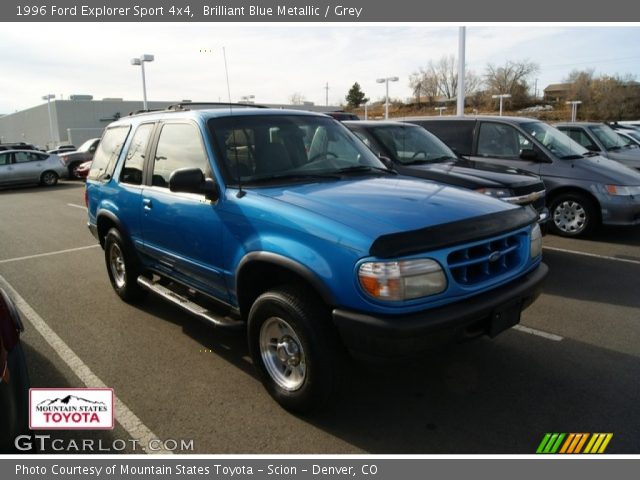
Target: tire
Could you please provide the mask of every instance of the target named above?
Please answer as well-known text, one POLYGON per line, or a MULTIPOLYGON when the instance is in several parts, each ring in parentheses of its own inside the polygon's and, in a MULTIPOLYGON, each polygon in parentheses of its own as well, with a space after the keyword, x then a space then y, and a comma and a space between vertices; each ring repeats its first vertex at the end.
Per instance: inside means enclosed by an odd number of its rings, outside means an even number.
POLYGON ((555 234, 566 237, 577 237, 586 235, 590 233, 595 229, 599 222, 596 206, 592 200, 583 194, 577 193, 566 193, 554 198, 551 203, 550 210, 551 219, 549 223, 550 229, 555 234))
POLYGON ((124 240, 120 232, 115 228, 111 228, 108 232, 105 238, 105 259, 107 270, 112 286, 121 299, 127 302, 133 302, 143 297, 146 292, 137 283, 137 279, 142 271, 139 261, 135 254, 129 246, 124 240))
POLYGON ((8 385, 0 381, 0 426, 0 453, 38 453, 32 449, 24 452, 16 448, 14 443, 17 436, 30 434, 28 426, 28 417, 29 389, 30 385, 24 352, 19 342, 10 353, 8 358, 10 377, 8 385))
POLYGON ((338 373, 340 360, 346 360, 346 356, 342 355, 337 333, 329 321, 329 311, 311 290, 291 285, 287 285, 264 293, 257 298, 250 310, 248 324, 248 339, 251 356, 267 391, 284 409, 297 413, 302 413, 325 408, 335 393, 339 383, 338 373))
POLYGON ((41 174, 40 179, 40 184, 46 186, 55 186, 58 182, 58 174, 53 171, 46 171, 41 174))
POLYGON ((68 168, 69 170, 69 180, 79 180, 80 178, 77 173, 77 171, 78 167, 84 162, 75 162, 71 164, 70 164, 68 168))

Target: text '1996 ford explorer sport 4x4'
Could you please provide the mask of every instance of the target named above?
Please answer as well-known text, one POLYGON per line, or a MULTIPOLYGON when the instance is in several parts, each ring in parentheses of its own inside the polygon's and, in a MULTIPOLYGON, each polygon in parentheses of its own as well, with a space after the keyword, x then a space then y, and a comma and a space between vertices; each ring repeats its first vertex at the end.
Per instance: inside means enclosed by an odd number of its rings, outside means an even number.
POLYGON ((231 106, 199 110, 188 103, 165 111, 133 115, 108 125, 97 150, 86 185, 89 227, 104 248, 107 271, 115 292, 126 301, 134 301, 149 291, 220 327, 246 324, 250 353, 268 391, 283 407, 296 412, 324 406, 333 394, 348 352, 371 357, 396 357, 420 353, 442 338, 461 340, 485 334, 494 336, 519 322, 521 311, 537 298, 548 269, 541 261, 542 239, 535 211, 463 189, 403 176, 387 169, 371 151, 340 123, 324 115, 305 112, 231 106))

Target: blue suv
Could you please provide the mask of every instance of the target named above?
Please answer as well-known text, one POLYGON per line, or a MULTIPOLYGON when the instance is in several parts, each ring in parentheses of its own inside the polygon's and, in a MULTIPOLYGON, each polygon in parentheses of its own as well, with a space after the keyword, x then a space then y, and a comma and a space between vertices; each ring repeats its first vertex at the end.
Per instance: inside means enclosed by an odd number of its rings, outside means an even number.
POLYGON ((548 269, 541 261, 542 239, 535 211, 462 189, 399 175, 390 170, 338 121, 317 113, 231 106, 203 109, 186 103, 161 112, 140 113, 120 119, 107 127, 97 150, 85 187, 90 229, 104 249, 108 275, 116 293, 130 303, 151 292, 220 327, 246 325, 250 353, 269 393, 284 407, 295 412, 323 406, 333 394, 348 353, 363 357, 385 358, 418 354, 438 341, 470 339, 485 334, 492 337, 519 322, 521 311, 537 298, 548 269))

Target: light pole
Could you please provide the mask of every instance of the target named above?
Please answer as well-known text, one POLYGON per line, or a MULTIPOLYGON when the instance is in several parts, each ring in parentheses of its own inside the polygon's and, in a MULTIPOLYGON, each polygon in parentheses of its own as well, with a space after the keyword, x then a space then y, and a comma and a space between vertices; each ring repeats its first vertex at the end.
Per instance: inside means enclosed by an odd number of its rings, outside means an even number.
POLYGON ((444 109, 445 111, 447 107, 442 106, 440 107, 435 107, 434 110, 439 111, 439 116, 442 116, 442 112, 444 109))
POLYGON ((368 120, 368 102, 365 102, 364 105, 364 120, 368 120))
POLYGON ((42 100, 46 100, 47 101, 48 113, 49 122, 50 136, 50 140, 52 148, 53 148, 54 141, 52 113, 51 112, 50 101, 51 99, 55 99, 55 94, 48 94, 44 96, 42 96, 42 100))
POLYGON ((496 95, 492 95, 492 99, 499 98, 499 116, 502 116, 503 108, 503 99, 506 98, 511 98, 511 94, 500 94, 496 95))
POLYGON ((581 101, 575 100, 573 101, 566 101, 565 103, 569 105, 571 105, 571 122, 575 122, 577 117, 577 107, 583 102, 581 101))
POLYGON ((130 60, 131 65, 140 66, 142 74, 143 96, 143 110, 147 110, 147 103, 146 84, 144 62, 150 62, 154 61, 154 55, 148 54, 143 54, 138 58, 134 58, 130 60))
POLYGON ((375 81, 378 83, 385 83, 386 87, 385 100, 385 119, 388 119, 389 96, 389 81, 394 82, 399 80, 400 79, 396 76, 392 76, 394 77, 379 78, 375 81))
POLYGON ((255 96, 253 95, 245 95, 240 97, 241 102, 246 103, 254 103, 255 96))
POLYGON ((459 46, 458 61, 458 78, 457 101, 457 116, 464 116, 465 92, 465 54, 466 32, 466 27, 462 26, 459 29, 458 48, 459 46))

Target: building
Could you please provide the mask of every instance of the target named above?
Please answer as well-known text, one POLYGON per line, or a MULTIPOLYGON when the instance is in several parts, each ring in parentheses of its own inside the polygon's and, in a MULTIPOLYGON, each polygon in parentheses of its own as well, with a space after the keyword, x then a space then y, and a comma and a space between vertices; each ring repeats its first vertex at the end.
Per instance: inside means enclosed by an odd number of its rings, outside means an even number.
MULTIPOLYGON (((105 127, 114 120, 142 109, 142 101, 127 101, 117 98, 106 98, 99 101, 88 95, 73 95, 67 100, 55 100, 18 112, 0 116, 0 143, 24 142, 40 146, 44 149, 50 149, 62 144, 73 144, 78 146, 90 138, 100 137, 105 127)), ((292 105, 271 104, 266 106, 277 108, 288 108, 309 110, 322 112, 338 110, 338 107, 316 106, 312 104, 292 105)), ((163 109, 180 101, 148 101, 148 109, 163 109)))
POLYGON ((574 83, 561 83, 557 84, 551 84, 547 86, 544 90, 544 94, 543 99, 546 102, 550 102, 557 103, 564 102, 569 99, 569 94, 572 87, 574 83))

